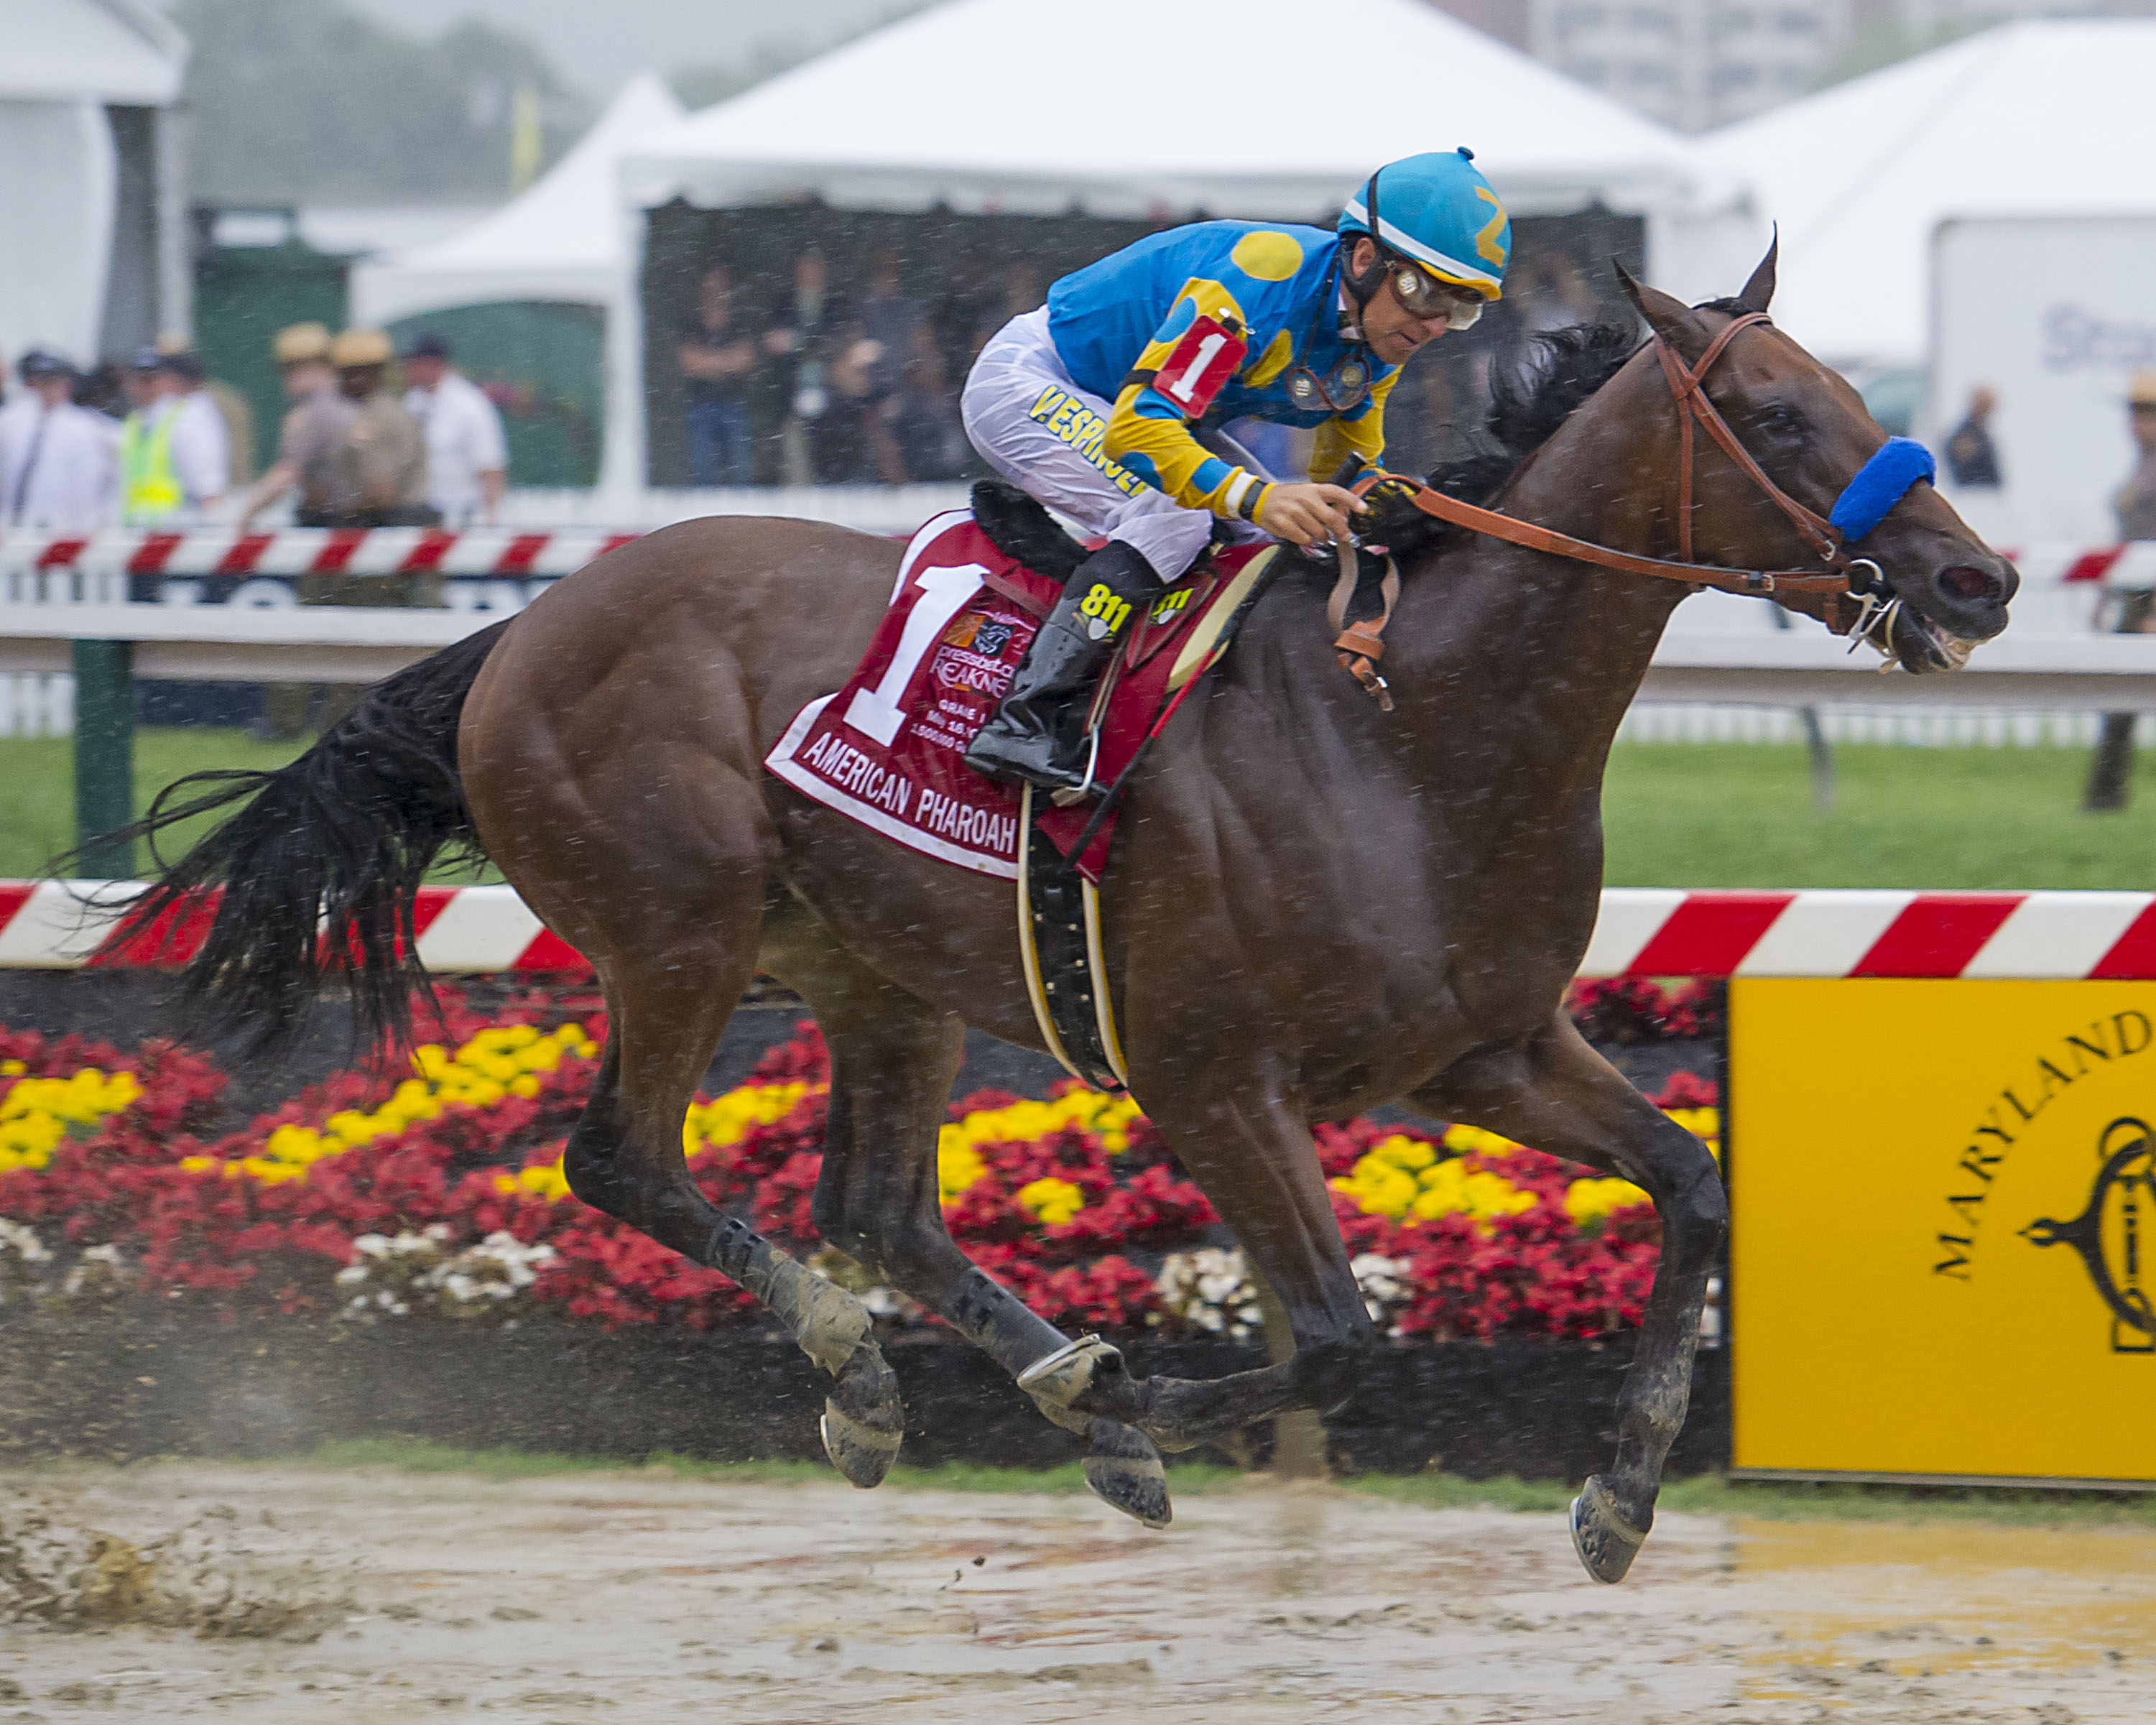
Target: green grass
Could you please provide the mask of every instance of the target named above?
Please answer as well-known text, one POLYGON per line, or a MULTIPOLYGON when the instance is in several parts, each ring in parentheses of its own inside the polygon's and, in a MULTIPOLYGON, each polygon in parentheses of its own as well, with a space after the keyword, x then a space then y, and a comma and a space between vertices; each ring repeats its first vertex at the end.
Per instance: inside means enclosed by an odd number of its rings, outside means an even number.
MULTIPOLYGON (((2133 806, 2120 814, 2088 816, 2078 806, 2090 759, 2087 750, 1838 747, 1839 807, 1825 816, 1814 811, 1805 753, 1799 745, 1625 745, 1614 752, 1605 798, 1610 885, 1671 886, 1840 886, 2148 889, 2156 886, 2156 757, 2143 750, 2138 762, 2133 806)), ((73 839, 72 744, 65 739, 0 739, 0 878, 37 875, 73 839)), ((234 730, 143 729, 136 736, 137 807, 181 773, 208 767, 272 767, 293 757, 300 744, 258 742, 234 730)))
MULTIPOLYGON (((1661 1495, 1660 1508, 1677 1512, 1785 1520, 1950 1521, 2022 1526, 2156 1527, 2156 1494, 1748 1483, 1707 1476, 1670 1482, 1661 1495)), ((466 1449, 388 1438, 326 1444, 301 1459, 302 1465, 336 1470, 374 1467, 419 1473, 454 1473, 500 1482, 567 1473, 628 1471, 619 1461, 504 1449, 466 1449)), ((1473 1508, 1550 1514, 1565 1510, 1577 1488, 1563 1483, 1503 1477, 1474 1481, 1439 1472, 1412 1476, 1354 1476, 1335 1482, 1348 1491, 1432 1508, 1473 1508)), ((1070 1496, 1087 1490, 1077 1465, 1034 1471, 953 1464, 931 1469, 896 1467, 886 1487, 1070 1496)), ((823 1463, 803 1461, 729 1463, 660 1454, 644 1464, 685 1479, 742 1484, 829 1482, 837 1476, 823 1463)), ((1232 1490, 1253 1476, 1218 1465, 1171 1465, 1172 1494, 1188 1497, 1232 1490)))
MULTIPOLYGON (((34 878, 45 875, 53 859, 74 843, 72 739, 67 738, 0 738, 0 878, 34 878)), ((238 730, 164 727, 139 729, 135 737, 136 809, 141 813, 163 786, 190 772, 212 768, 268 768, 284 764, 306 747, 306 740, 273 742, 255 741, 238 730)), ((166 855, 177 855, 201 824, 195 822, 159 844, 166 855)), ((138 870, 149 865, 146 855, 137 858, 138 870)))
POLYGON ((1814 810, 1806 755, 1801 745, 1625 745, 1614 751, 1604 793, 1608 884, 1676 887, 2096 888, 2137 891, 2156 888, 2156 758, 2140 752, 2130 807, 2123 813, 2091 816, 2079 809, 2091 752, 2075 748, 1984 749, 1845 746, 1834 749, 1839 793, 1836 809, 1823 816, 1814 810))

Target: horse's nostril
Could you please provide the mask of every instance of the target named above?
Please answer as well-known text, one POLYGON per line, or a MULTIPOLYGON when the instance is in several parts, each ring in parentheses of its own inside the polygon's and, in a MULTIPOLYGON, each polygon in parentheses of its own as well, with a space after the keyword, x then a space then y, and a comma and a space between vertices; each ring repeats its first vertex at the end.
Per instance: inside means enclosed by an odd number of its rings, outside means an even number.
POLYGON ((1996 574, 1969 566, 1954 566, 1941 570, 1937 578, 1939 586, 1954 598, 1974 603, 1997 602, 2004 598, 2004 583, 1996 574))

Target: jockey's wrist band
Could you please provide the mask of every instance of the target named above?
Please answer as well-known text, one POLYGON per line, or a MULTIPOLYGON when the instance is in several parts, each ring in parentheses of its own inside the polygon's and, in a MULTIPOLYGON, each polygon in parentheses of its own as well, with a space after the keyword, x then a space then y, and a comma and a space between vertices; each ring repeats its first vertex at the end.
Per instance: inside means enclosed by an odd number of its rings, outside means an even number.
POLYGON ((1221 514, 1229 516, 1240 514, 1250 493, 1259 486, 1257 476, 1247 470, 1237 468, 1226 482, 1222 495, 1221 514))
POLYGON ((1269 482, 1251 486, 1245 493, 1236 512, 1244 519, 1255 523, 1266 496, 1275 486, 1269 482))

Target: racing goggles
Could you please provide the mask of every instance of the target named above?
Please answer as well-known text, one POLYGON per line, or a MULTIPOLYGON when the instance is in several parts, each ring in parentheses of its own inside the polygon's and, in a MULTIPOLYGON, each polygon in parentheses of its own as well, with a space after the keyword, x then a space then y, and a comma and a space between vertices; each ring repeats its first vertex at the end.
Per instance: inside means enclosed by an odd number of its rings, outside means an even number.
POLYGON ((1482 295, 1473 290, 1444 281, 1415 263, 1390 254, 1383 260, 1394 293, 1410 316, 1421 321, 1446 316, 1450 331, 1464 330, 1477 321, 1486 304, 1482 295))
POLYGON ((1372 367, 1367 360, 1358 352, 1349 352, 1322 377, 1306 365, 1298 364, 1286 374, 1282 385, 1292 405, 1301 411, 1326 411, 1337 415, 1353 411, 1369 396, 1373 381, 1372 367))

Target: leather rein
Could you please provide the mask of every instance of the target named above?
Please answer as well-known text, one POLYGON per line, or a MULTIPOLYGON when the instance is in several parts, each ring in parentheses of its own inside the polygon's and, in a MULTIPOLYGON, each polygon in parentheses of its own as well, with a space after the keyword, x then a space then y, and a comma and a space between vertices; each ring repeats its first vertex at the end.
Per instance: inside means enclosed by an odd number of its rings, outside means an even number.
MULTIPOLYGON (((1888 610, 1875 598, 1881 578, 1875 562, 1848 557, 1835 527, 1779 487, 1743 446, 1704 390, 1706 376, 1739 332, 1771 320, 1762 311, 1734 317, 1709 343, 1697 366, 1687 367, 1658 333, 1650 340, 1678 407, 1680 449, 1676 517, 1681 559, 1655 558, 1619 551, 1450 497, 1407 475, 1373 469, 1348 487, 1360 499, 1378 490, 1403 498, 1427 516, 1517 546, 1626 574, 1665 578, 1741 594, 1768 597, 1784 592, 1828 594, 1826 624, 1837 635, 1861 629, 1869 637, 1888 610), (1789 520, 1828 571, 1730 569, 1691 561, 1695 421, 1789 520), (1866 586, 1855 586, 1851 574, 1861 568, 1871 572, 1866 586), (1860 598, 1856 606, 1835 603, 1855 592, 1860 598)), ((1358 551, 1353 544, 1337 547, 1342 572, 1327 607, 1341 663, 1388 712, 1393 706, 1384 680, 1376 670, 1400 587, 1398 571, 1389 557, 1382 586, 1383 611, 1380 616, 1349 625, 1344 614, 1360 578, 1358 551)))

